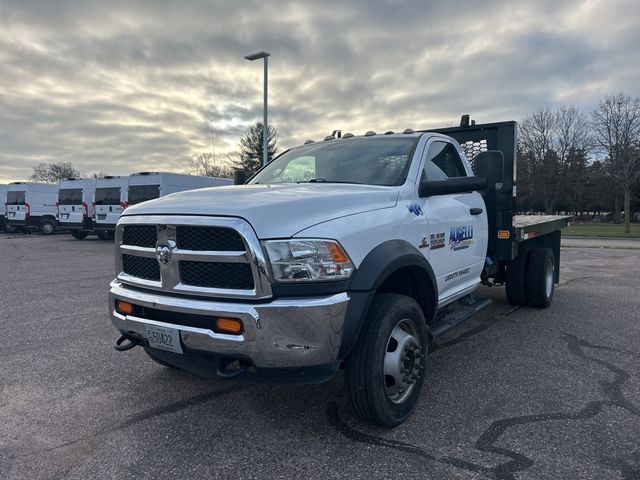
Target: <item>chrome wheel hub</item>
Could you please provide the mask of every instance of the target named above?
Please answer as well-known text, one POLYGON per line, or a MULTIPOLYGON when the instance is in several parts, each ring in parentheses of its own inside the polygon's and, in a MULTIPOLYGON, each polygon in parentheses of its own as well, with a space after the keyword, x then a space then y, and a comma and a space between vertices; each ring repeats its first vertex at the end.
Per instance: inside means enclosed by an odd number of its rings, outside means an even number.
POLYGON ((399 404, 407 399, 420 378, 424 357, 420 344, 418 331, 414 321, 407 319, 402 319, 393 329, 387 341, 387 346, 384 359, 384 376, 385 388, 388 398, 394 403, 399 404))

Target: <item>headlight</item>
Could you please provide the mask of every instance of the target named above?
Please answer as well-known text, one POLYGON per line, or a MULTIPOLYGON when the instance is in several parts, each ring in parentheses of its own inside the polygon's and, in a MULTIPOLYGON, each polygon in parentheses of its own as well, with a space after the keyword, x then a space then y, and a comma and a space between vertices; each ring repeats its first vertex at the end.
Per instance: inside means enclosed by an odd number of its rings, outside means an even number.
POLYGON ((275 281, 303 281, 326 280, 343 280, 349 278, 354 269, 353 265, 344 251, 337 242, 328 240, 317 240, 302 239, 298 240, 274 240, 263 242, 269 258, 274 276, 275 281))

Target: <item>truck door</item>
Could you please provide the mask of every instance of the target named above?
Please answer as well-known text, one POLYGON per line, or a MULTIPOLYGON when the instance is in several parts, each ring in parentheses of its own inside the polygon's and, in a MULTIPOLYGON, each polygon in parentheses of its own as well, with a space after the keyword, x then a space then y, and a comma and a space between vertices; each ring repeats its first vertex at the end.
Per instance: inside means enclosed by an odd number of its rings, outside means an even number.
MULTIPOLYGON (((480 281, 480 275, 484 266, 487 244, 487 216, 483 197, 477 192, 434 196, 420 199, 425 216, 428 223, 429 243, 428 258, 437 280, 440 302, 454 296, 463 295, 480 281)), ((428 142, 421 172, 421 179, 442 180, 453 177, 469 176, 473 174, 467 164, 463 162, 458 147, 442 138, 435 138, 428 142)))

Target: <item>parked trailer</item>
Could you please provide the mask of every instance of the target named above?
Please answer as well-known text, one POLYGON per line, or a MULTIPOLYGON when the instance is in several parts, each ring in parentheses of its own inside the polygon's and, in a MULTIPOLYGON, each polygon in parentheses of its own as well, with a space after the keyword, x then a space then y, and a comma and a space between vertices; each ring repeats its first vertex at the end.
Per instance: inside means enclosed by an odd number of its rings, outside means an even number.
POLYGON ((96 183, 94 228, 99 238, 103 239, 112 238, 118 219, 127 206, 128 196, 129 176, 106 176, 98 179, 96 183))
POLYGON ((128 200, 127 205, 134 205, 146 201, 162 197, 172 193, 183 191, 216 186, 230 185, 233 183, 231 179, 180 174, 164 172, 139 172, 131 175, 129 179, 128 200))
POLYGON ((87 179, 83 178, 69 177, 59 182, 58 196, 58 200, 57 204, 58 212, 57 218, 58 226, 71 231, 72 236, 77 239, 84 239, 88 234, 93 232, 94 202, 96 179, 87 179))
POLYGON ((20 182, 9 183, 7 194, 7 224, 9 228, 13 228, 29 230, 38 229, 42 234, 49 235, 55 231, 57 210, 56 206, 58 190, 58 185, 51 184, 20 182))

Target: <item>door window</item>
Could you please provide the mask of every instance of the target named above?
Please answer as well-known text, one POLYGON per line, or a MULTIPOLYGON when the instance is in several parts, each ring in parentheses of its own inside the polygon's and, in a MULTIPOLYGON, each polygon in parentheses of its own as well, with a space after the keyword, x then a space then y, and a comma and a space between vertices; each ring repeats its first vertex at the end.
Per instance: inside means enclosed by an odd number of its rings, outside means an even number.
POLYGON ((454 177, 466 177, 467 175, 460 157, 456 149, 451 143, 436 141, 429 146, 422 174, 422 180, 427 180, 431 181, 438 180, 443 180, 454 177))

